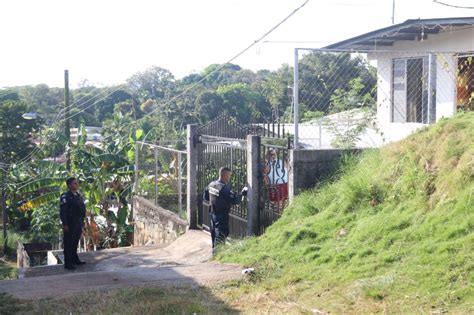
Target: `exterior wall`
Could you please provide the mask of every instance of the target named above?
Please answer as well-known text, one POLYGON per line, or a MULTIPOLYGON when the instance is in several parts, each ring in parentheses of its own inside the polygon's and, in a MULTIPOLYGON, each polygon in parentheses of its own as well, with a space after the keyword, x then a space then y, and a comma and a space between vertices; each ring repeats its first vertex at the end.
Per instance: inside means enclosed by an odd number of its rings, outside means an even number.
POLYGON ((175 213, 154 205, 153 203, 141 197, 135 196, 133 198, 134 246, 140 246, 148 244, 161 244, 170 243, 186 232, 188 225, 187 221, 178 217, 175 213))
POLYGON ((360 150, 346 150, 331 149, 327 150, 290 150, 290 161, 289 182, 288 186, 290 203, 295 196, 305 190, 313 187, 320 181, 333 173, 337 168, 341 156, 345 153, 352 154, 360 152, 360 150))
POLYGON ((392 115, 391 110, 392 88, 393 58, 404 58, 422 56, 426 56, 430 53, 434 53, 436 57, 436 119, 437 121, 443 117, 450 117, 456 112, 456 74, 457 62, 456 53, 474 51, 474 27, 467 29, 459 28, 439 34, 429 34, 427 39, 420 41, 398 41, 391 47, 383 47, 384 52, 370 53, 369 58, 376 61, 377 65, 378 85, 377 95, 378 105, 377 115, 379 126, 388 142, 402 139, 424 125, 420 123, 392 123, 391 120, 392 115))

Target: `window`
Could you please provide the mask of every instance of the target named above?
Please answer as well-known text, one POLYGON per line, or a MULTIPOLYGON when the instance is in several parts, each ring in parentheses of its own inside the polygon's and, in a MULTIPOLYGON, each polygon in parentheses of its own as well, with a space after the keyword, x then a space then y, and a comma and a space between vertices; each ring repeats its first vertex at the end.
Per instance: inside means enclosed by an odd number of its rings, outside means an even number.
POLYGON ((434 55, 415 58, 393 59, 392 104, 392 122, 421 123, 430 123, 435 121, 435 68, 434 55))
POLYGON ((458 110, 474 110, 474 55, 467 55, 458 58, 457 86, 457 106, 458 110))

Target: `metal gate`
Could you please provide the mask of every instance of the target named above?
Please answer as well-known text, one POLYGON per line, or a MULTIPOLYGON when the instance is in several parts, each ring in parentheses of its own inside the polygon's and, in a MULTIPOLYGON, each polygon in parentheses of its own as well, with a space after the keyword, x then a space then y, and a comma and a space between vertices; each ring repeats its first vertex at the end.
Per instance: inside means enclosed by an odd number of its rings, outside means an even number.
MULTIPOLYGON (((288 150, 290 146, 289 136, 284 132, 284 126, 276 123, 247 126, 243 126, 237 123, 233 118, 223 115, 208 124, 197 128, 197 137, 195 141, 197 153, 198 225, 203 228, 209 229, 209 218, 208 205, 203 199, 203 193, 206 186, 211 182, 219 178, 218 171, 220 167, 227 166, 233 170, 233 176, 231 182, 234 191, 239 192, 247 183, 247 135, 257 135, 261 137, 258 162, 258 200, 259 234, 263 233, 267 227, 279 218, 288 204, 288 175, 289 167, 288 150)), ((240 238, 248 235, 248 222, 247 201, 245 198, 242 204, 231 206, 229 226, 231 236, 240 238)))
MULTIPOLYGON (((247 180, 247 152, 246 137, 249 133, 249 129, 240 125, 233 119, 225 115, 223 115, 210 123, 198 128, 198 138, 196 142, 198 155, 197 159, 198 197, 198 225, 205 229, 209 229, 209 213, 208 209, 209 205, 203 200, 203 193, 206 186, 219 177, 218 171, 220 167, 226 166, 231 168, 233 172, 231 183, 234 191, 239 191, 246 186, 247 180)), ((230 213, 229 226, 231 236, 240 238, 247 236, 247 202, 245 199, 241 204, 232 206, 230 213)))

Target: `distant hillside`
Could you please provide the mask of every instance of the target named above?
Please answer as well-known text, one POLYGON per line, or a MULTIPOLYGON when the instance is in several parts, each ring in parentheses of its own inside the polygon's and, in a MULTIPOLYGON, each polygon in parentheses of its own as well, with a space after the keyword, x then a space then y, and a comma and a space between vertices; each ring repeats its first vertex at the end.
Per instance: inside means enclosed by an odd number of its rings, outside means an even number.
POLYGON ((336 179, 298 197, 282 217, 263 236, 246 240, 225 248, 217 258, 222 261, 238 263, 255 268, 256 272, 253 282, 239 289, 241 294, 248 297, 255 296, 255 292, 267 292, 273 299, 293 303, 306 310, 320 309, 334 313, 349 312, 441 313, 446 311, 456 313, 474 313, 474 113, 465 113, 442 121, 420 131, 403 141, 389 145, 379 150, 368 152, 355 159, 349 159, 336 179))

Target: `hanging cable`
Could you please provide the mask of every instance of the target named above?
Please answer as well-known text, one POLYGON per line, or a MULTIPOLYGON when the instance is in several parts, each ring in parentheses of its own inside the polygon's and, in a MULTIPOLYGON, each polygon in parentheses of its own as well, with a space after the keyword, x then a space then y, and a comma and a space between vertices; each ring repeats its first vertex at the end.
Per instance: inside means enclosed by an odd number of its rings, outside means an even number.
POLYGON ((434 3, 449 7, 453 8, 464 9, 474 9, 474 7, 468 6, 462 6, 454 5, 439 1, 440 0, 433 0, 434 3))
MULTIPOLYGON (((283 19, 269 30, 245 48, 219 67, 210 72, 198 81, 193 84, 187 88, 182 92, 168 101, 164 103, 164 107, 168 105, 185 95, 194 88, 201 83, 210 76, 215 73, 223 69, 227 64, 231 63, 249 50, 254 46, 259 43, 283 24, 306 5, 310 1, 307 0, 299 6, 283 19)), ((155 114, 158 110, 158 108, 146 114, 143 117, 128 124, 128 127, 131 127, 149 116, 155 114)), ((39 149, 31 153, 28 157, 21 160, 20 165, 26 163, 30 160, 38 153, 39 149)), ((107 97, 109 95, 113 93, 113 91, 100 100, 97 101, 93 104, 96 104, 107 97)), ((114 135, 110 135, 102 139, 103 142, 114 135)), ((14 164, 19 165, 18 163, 11 163, 3 165, 10 165, 14 164)), ((61 122, 65 120, 63 119, 55 122, 61 122)), ((46 142, 50 141, 47 138, 46 142)), ((78 113, 73 114, 77 115, 78 113)))

